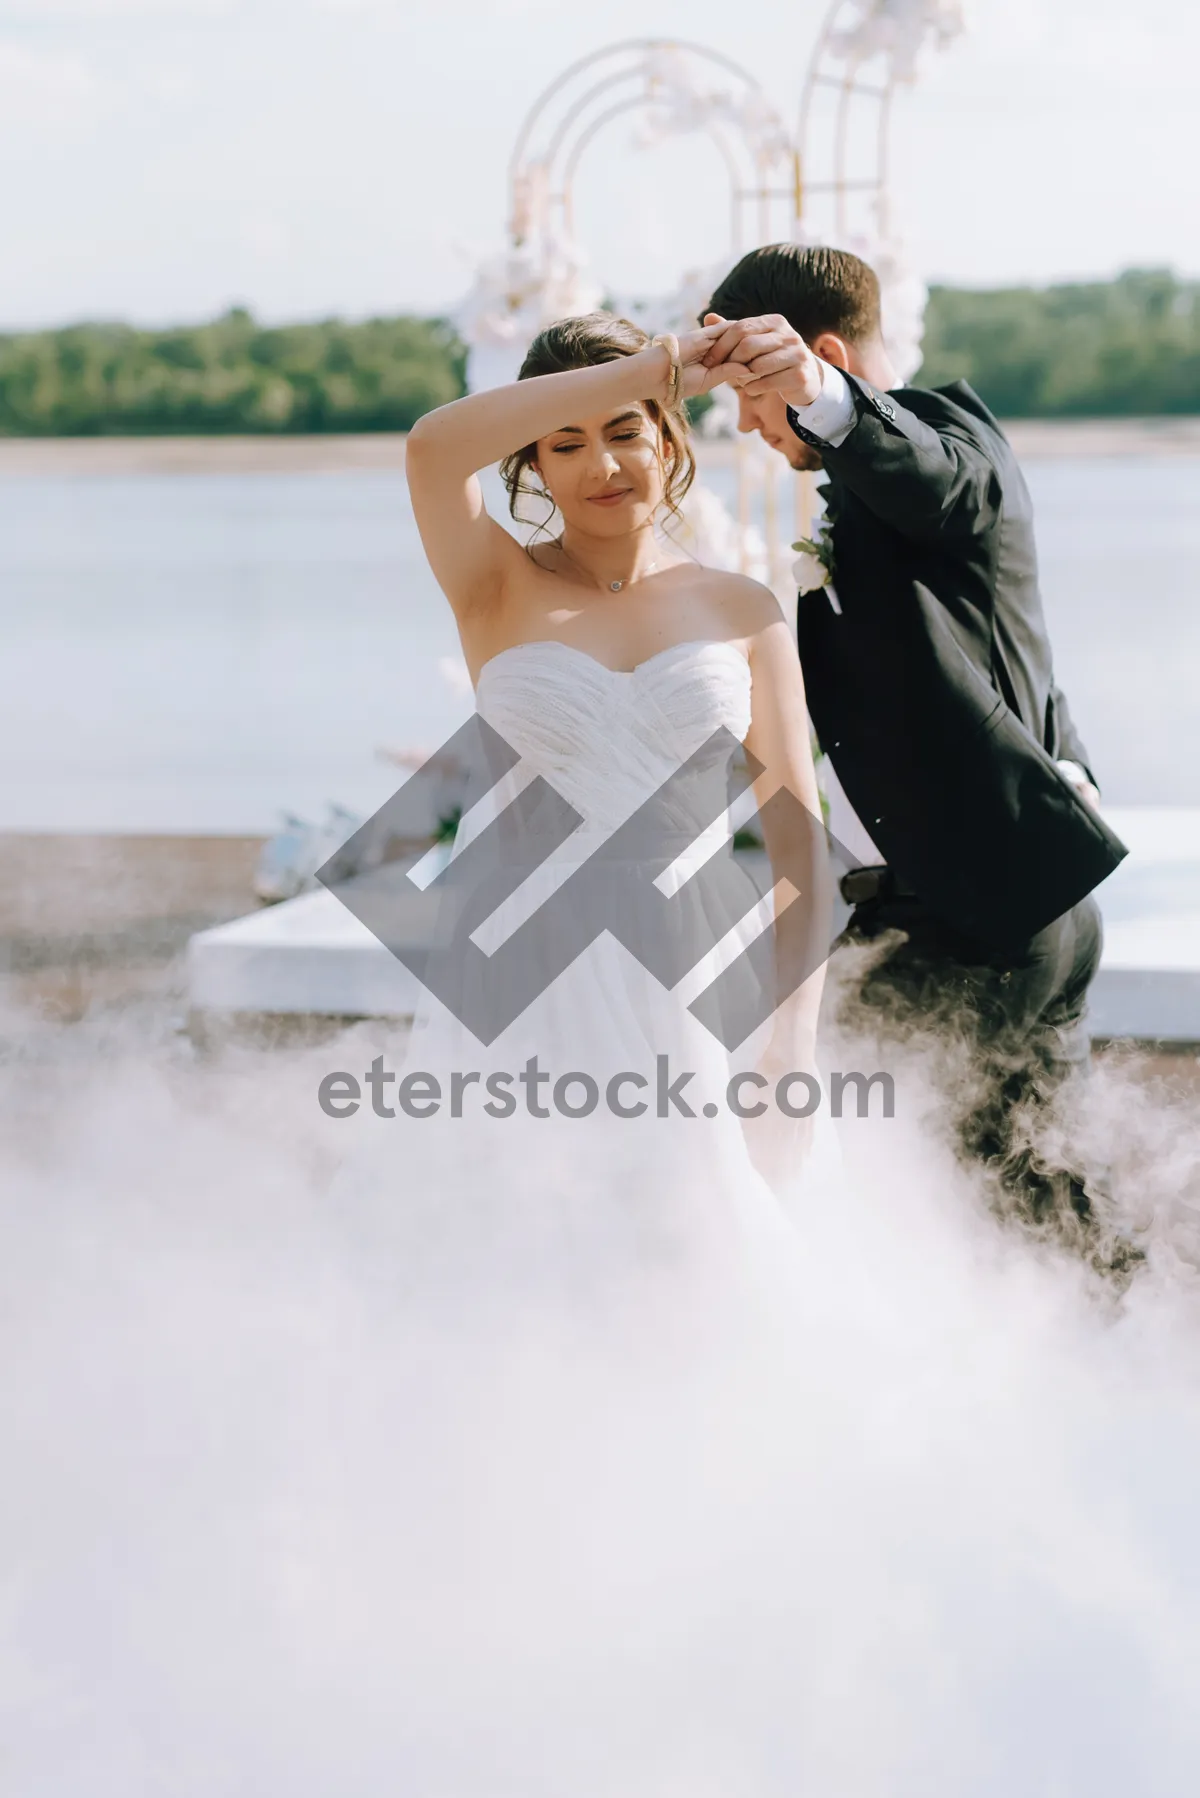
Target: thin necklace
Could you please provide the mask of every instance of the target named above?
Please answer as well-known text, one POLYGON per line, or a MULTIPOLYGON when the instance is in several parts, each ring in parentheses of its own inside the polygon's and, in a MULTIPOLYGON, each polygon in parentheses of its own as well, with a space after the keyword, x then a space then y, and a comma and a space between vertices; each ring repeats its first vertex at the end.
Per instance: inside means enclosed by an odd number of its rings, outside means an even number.
MULTIPOLYGON (((596 577, 580 564, 576 558, 568 551, 561 538, 555 541, 561 552, 583 574, 602 588, 604 583, 596 582, 596 577)), ((629 584, 629 577, 607 583, 608 589, 613 592, 620 592, 625 585, 629 584)), ((646 568, 638 578, 643 579, 660 566, 659 562, 655 561, 646 568)))

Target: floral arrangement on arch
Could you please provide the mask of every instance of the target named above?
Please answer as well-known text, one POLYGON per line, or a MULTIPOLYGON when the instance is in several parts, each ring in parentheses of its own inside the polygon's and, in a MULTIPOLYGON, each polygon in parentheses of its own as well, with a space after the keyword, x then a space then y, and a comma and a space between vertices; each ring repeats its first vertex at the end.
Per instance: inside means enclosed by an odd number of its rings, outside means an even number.
POLYGON ((881 55, 889 60, 891 78, 906 83, 915 80, 923 55, 929 49, 943 49, 964 31, 966 23, 963 0, 858 0, 862 17, 833 35, 829 44, 834 53, 849 62, 865 62, 881 55))

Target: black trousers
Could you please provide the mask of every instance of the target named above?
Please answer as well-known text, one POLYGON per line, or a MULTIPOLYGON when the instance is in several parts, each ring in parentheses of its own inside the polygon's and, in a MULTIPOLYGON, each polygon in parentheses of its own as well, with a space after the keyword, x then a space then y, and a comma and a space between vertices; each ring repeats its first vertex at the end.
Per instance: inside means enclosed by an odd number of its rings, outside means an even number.
POLYGON ((1086 1075, 1091 1051, 1085 1018, 1088 988, 1098 966, 1103 940, 1099 907, 1089 896, 1014 951, 1000 956, 934 918, 917 899, 891 896, 858 904, 840 941, 863 944, 897 933, 844 995, 843 1019, 900 1038, 944 1030, 969 1053, 970 1067, 958 1069, 952 1096, 960 1152, 989 1169, 995 1206, 1037 1229, 1065 1236, 1103 1259, 1100 1245, 1102 1199, 1077 1165, 1064 1165, 1062 1149, 1049 1153, 1039 1139, 1039 1126, 1066 1081, 1086 1075))

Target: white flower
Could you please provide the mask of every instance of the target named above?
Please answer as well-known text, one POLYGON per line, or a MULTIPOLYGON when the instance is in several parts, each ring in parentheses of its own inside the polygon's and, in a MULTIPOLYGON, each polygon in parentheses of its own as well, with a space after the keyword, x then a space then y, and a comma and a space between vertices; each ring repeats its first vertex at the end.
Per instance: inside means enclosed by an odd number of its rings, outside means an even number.
POLYGON ((962 0, 857 0, 860 17, 848 27, 833 34, 831 44, 834 54, 853 64, 881 56, 887 58, 892 79, 911 83, 928 48, 944 49, 966 28, 962 0))
POLYGON ((800 593, 804 594, 821 589, 829 583, 830 572, 824 561, 815 554, 808 551, 801 551, 793 566, 793 574, 800 593))

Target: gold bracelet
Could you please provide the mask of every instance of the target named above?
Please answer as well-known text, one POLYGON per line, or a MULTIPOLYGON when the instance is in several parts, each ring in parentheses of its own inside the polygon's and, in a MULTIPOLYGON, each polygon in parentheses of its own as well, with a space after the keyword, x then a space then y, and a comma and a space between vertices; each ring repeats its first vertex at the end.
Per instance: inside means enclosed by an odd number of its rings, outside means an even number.
POLYGON ((670 360, 670 371, 666 395, 663 403, 666 410, 674 410, 678 405, 683 376, 678 340, 673 333, 664 333, 654 337, 652 341, 653 347, 663 347, 667 349, 670 360))

